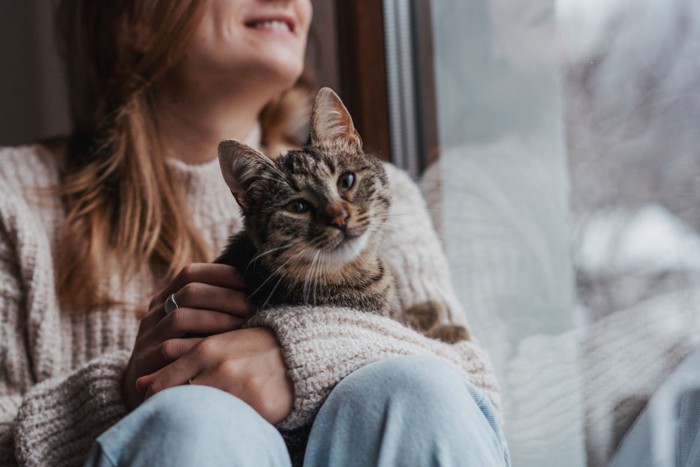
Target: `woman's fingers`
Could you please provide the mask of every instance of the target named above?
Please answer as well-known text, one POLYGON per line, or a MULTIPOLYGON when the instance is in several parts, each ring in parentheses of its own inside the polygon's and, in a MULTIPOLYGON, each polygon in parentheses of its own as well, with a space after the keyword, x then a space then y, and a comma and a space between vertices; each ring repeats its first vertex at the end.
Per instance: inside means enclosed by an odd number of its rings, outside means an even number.
POLYGON ((193 282, 198 282, 226 288, 241 290, 245 290, 245 284, 237 270, 233 267, 228 265, 211 263, 191 263, 183 268, 170 283, 154 297, 154 301, 160 302, 164 302, 169 295, 175 293, 186 285, 193 282))
POLYGON ((170 339, 163 342, 158 349, 161 358, 168 362, 174 361, 186 354, 204 339, 200 337, 191 337, 193 338, 170 339))
POLYGON ((241 317, 247 317, 251 315, 253 310, 251 305, 246 299, 245 293, 239 290, 197 282, 192 282, 187 284, 173 294, 177 304, 181 307, 216 310, 228 313, 241 317))
MULTIPOLYGON (((244 293, 245 284, 234 267, 222 264, 200 263, 187 265, 165 288, 153 296, 147 311, 140 324, 133 352, 126 369, 122 389, 127 406, 130 410, 142 402, 142 394, 136 390, 135 383, 139 376, 151 374, 170 362, 177 363, 201 340, 192 338, 180 339, 188 334, 216 334, 239 329, 245 319, 251 312, 244 293), (177 302, 178 308, 166 316, 164 309, 164 303, 169 296, 178 292, 177 302)), ((149 380, 140 380, 142 385, 149 380)))
POLYGON ((141 329, 146 330, 151 329, 165 316, 164 305, 164 301, 157 301, 154 299, 150 303, 148 312, 144 316, 141 320, 140 325, 141 329))
POLYGON ((217 334, 238 329, 244 324, 245 318, 239 317, 228 313, 217 311, 201 309, 195 309, 184 307, 179 307, 161 319, 152 330, 149 338, 155 342, 163 342, 169 339, 179 338, 191 334, 217 334))
POLYGON ((166 340, 145 350, 141 353, 139 362, 142 374, 147 374, 152 373, 162 368, 166 365, 176 360, 186 354, 200 342, 204 339, 200 337, 193 337, 189 338, 175 338, 166 340))
MULTIPOLYGON (((164 342, 159 346, 155 348, 149 357, 154 360, 158 360, 158 364, 152 367, 154 371, 164 366, 163 360, 166 363, 171 363, 188 353, 201 342, 204 338, 188 338, 184 339, 171 339, 164 342)), ((140 378, 136 380, 136 387, 142 394, 148 388, 155 378, 158 373, 154 372, 140 378)))
POLYGON ((155 373, 137 379, 136 386, 140 389, 147 388, 145 393, 144 400, 166 389, 187 383, 201 372, 202 364, 202 360, 196 357, 196 352, 189 352, 155 373))
POLYGON ((249 316, 252 312, 252 306, 246 301, 245 286, 236 269, 228 265, 204 263, 202 264, 194 263, 185 267, 166 288, 154 295, 149 305, 149 309, 141 322, 145 329, 149 329, 155 326, 165 315, 164 303, 171 294, 175 295, 176 304, 181 307, 197 308, 218 310, 244 317, 249 316))
POLYGON ((206 338, 204 338, 178 359, 157 371, 136 380, 136 386, 141 392, 145 392, 144 400, 153 395, 168 388, 188 383, 205 370, 207 366, 217 366, 218 356, 231 350, 225 349, 219 341, 222 334, 206 338))
POLYGON ((218 334, 205 338, 176 360, 154 373, 137 379, 137 387, 147 398, 169 388, 190 382, 215 387, 230 393, 247 403, 271 423, 277 423, 285 418, 292 409, 294 398, 294 387, 288 375, 281 348, 274 332, 266 328, 251 328, 218 334))

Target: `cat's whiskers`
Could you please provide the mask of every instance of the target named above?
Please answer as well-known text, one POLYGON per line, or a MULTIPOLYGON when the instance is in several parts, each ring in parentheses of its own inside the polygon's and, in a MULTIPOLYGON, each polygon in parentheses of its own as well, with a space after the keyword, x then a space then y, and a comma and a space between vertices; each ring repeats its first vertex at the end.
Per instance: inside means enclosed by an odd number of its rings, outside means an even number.
POLYGON ((326 254, 325 252, 321 252, 321 260, 317 264, 313 280, 313 289, 314 305, 317 306, 318 304, 317 295, 317 291, 320 287, 320 280, 324 275, 325 258, 326 254))
MULTIPOLYGON (((305 281, 305 288, 307 288, 304 295, 304 302, 310 305, 309 299, 312 294, 313 290, 316 272, 316 268, 318 263, 318 258, 321 252, 318 249, 314 257, 314 260, 309 268, 307 277, 307 281, 305 281)), ((315 306, 316 301, 314 297, 314 301, 313 305, 315 306)))
POLYGON ((266 300, 263 304, 261 308, 265 308, 274 294, 277 288, 280 284, 284 277, 285 276, 279 275, 279 278, 275 285, 268 296, 266 300))
POLYGON ((244 276, 246 275, 251 265, 261 258, 269 254, 282 250, 289 248, 294 245, 290 244, 289 245, 285 245, 281 247, 273 248, 262 253, 257 254, 250 262, 246 268, 245 273, 244 271, 244 276))
POLYGON ((304 281, 303 292, 304 302, 308 304, 309 295, 310 291, 310 285, 309 280, 312 276, 312 272, 317 261, 320 253, 320 251, 316 251, 310 267, 309 267, 304 281))
MULTIPOLYGON (((386 223, 390 221, 401 222, 405 219, 408 218, 412 220, 415 219, 415 216, 409 213, 394 213, 390 214, 382 214, 376 215, 373 219, 374 221, 378 221, 381 223, 386 223)), ((432 222, 432 217, 431 220, 432 222)))
MULTIPOLYGON (((309 286, 309 291, 310 293, 314 291, 315 277, 316 261, 315 261, 314 261, 311 266, 310 270, 309 271, 311 274, 311 278, 309 286)), ((314 296, 313 306, 317 306, 316 305, 315 293, 314 296)), ((315 257, 315 260, 316 260, 320 252, 321 251, 317 251, 317 253, 315 257)), ((305 297, 305 302, 308 303, 308 301, 305 297)))
MULTIPOLYGON (((262 306, 262 308, 265 308, 274 294, 274 293, 280 284, 284 277, 284 276, 280 274, 277 282, 271 291, 266 300, 262 306)), ((305 254, 308 249, 309 248, 305 248, 295 255, 294 258, 296 259, 300 257, 305 254)))
POLYGON ((317 267, 314 279, 314 303, 316 306, 318 302, 317 297, 317 291, 320 287, 320 278, 325 276, 324 268, 326 264, 325 258, 327 255, 327 253, 323 252, 321 254, 322 257, 317 266, 317 267))
POLYGON ((284 277, 280 275, 278 280, 277 282, 268 296, 261 308, 265 308, 269 302, 269 301, 274 294, 274 293, 281 282, 283 278, 284 277))
POLYGON ((321 260, 318 264, 317 268, 317 272, 314 276, 313 294, 314 300, 314 306, 318 305, 317 304, 317 294, 316 294, 318 282, 319 282, 319 278, 325 276, 323 269, 325 265, 325 260, 326 252, 321 252, 321 260))
POLYGON ((312 246, 316 248, 320 248, 324 242, 325 239, 323 235, 318 235, 310 241, 308 242, 310 246, 312 246))
POLYGON ((392 238, 389 233, 383 230, 373 234, 375 238, 375 245, 379 245, 386 240, 392 241, 391 240, 392 238))
POLYGON ((253 296, 272 278, 285 266, 290 262, 295 259, 297 259, 303 255, 309 248, 305 248, 295 255, 294 255, 289 258, 273 272, 256 288, 254 292, 249 295, 249 298, 253 296))
POLYGON ((323 251, 329 247, 334 241, 334 239, 329 239, 322 235, 320 235, 307 243, 311 246, 319 251, 323 251))
MULTIPOLYGON (((309 267, 305 276, 303 283, 302 289, 303 301, 305 305, 308 301, 307 296, 308 298, 308 286, 309 276, 311 271, 311 267, 309 267)), ((313 260, 312 261, 311 266, 313 266, 317 253, 316 253, 313 260)))
POLYGON ((406 211, 402 212, 394 211, 386 211, 388 212, 380 213, 374 213, 372 217, 375 218, 384 218, 386 219, 396 217, 409 216, 413 216, 416 214, 414 213, 408 212, 406 211))

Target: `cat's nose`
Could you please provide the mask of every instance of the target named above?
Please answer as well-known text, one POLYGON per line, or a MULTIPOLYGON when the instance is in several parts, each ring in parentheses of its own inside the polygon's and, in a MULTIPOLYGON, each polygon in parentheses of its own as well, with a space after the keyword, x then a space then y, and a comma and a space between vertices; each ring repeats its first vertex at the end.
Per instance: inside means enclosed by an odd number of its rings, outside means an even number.
POLYGON ((347 227, 347 220, 350 214, 344 209, 340 210, 342 211, 337 211, 332 214, 329 219, 329 225, 336 227, 343 231, 345 231, 347 227))

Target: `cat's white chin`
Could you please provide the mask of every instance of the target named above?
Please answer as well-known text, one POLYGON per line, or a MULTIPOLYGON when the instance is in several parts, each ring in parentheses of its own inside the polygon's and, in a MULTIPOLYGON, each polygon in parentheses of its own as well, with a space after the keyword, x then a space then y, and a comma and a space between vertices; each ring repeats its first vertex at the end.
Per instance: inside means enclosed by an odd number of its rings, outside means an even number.
POLYGON ((360 236, 345 240, 339 246, 332 250, 328 251, 324 251, 323 259, 324 263, 338 266, 352 261, 360 255, 367 246, 370 235, 366 232, 360 235, 360 236))

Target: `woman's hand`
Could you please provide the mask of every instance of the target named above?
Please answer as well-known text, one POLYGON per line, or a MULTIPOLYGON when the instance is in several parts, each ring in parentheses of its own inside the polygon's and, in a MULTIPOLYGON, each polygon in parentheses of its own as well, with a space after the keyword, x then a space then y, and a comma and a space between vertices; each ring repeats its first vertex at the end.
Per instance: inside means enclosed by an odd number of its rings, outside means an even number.
POLYGON ((262 417, 272 424, 282 421, 292 410, 294 398, 293 384, 287 374, 287 370, 279 343, 273 331, 268 328, 251 328, 228 332, 207 337, 179 359, 157 372, 139 379, 136 385, 146 390, 146 398, 170 387, 189 383, 211 386, 227 392, 239 398, 255 409, 262 417))
POLYGON ((178 274, 168 286, 153 297, 149 305, 149 310, 141 321, 133 351, 123 379, 122 392, 128 409, 132 410, 142 402, 144 393, 138 390, 135 383, 139 377, 150 374, 162 368, 188 352, 202 341, 202 337, 186 337, 192 334, 215 334, 239 329, 253 311, 246 299, 243 282, 235 269, 229 265, 202 263, 188 265, 178 274), (164 302, 171 294, 175 294, 175 300, 179 307, 166 316, 164 309, 164 302))

